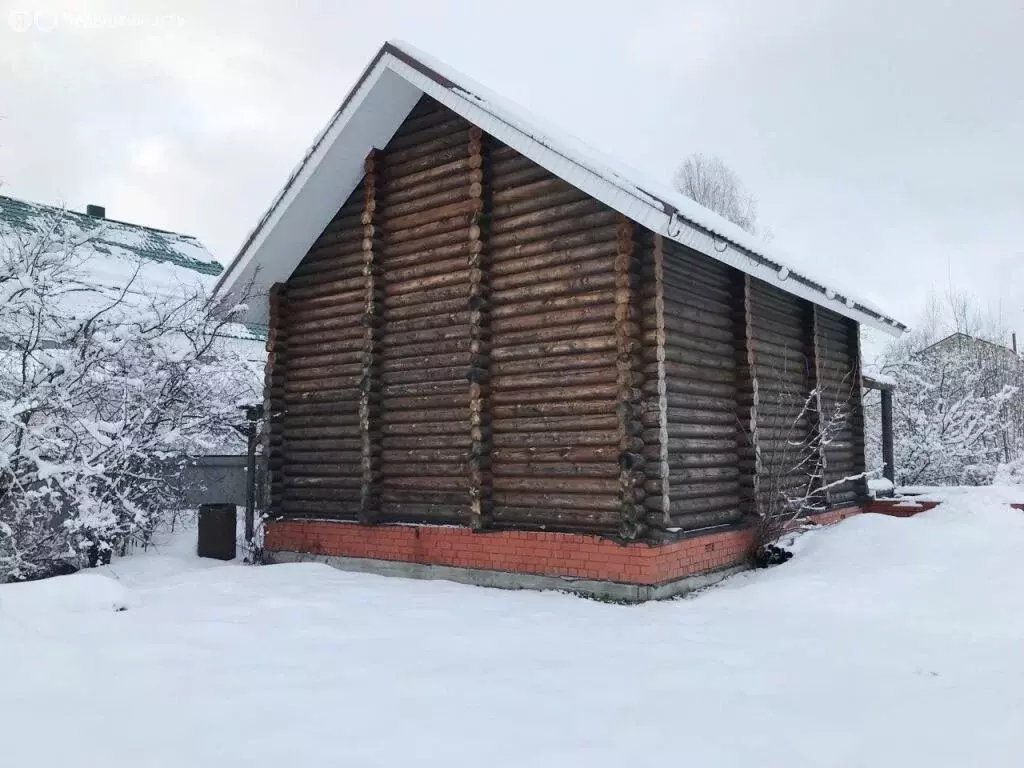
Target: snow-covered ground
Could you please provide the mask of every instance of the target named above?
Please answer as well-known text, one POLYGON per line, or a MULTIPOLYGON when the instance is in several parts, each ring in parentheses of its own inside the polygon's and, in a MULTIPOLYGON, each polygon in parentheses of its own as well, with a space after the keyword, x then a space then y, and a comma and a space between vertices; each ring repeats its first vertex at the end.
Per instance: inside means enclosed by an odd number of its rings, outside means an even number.
POLYGON ((1024 763, 1024 515, 1006 506, 1001 490, 974 489, 910 520, 866 514, 801 537, 794 560, 771 570, 741 575, 689 599, 626 608, 552 593, 514 592, 341 573, 313 563, 253 568, 195 560, 182 539, 163 551, 121 560, 107 570, 0 589, 0 764, 7 766, 204 767, 265 766, 475 766, 528 768, 583 766, 1018 766, 1024 763))

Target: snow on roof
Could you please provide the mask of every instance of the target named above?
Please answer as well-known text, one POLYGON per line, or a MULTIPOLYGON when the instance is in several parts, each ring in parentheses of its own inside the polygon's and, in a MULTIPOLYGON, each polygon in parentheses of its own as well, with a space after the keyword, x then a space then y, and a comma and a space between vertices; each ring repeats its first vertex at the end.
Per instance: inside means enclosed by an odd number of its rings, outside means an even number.
MULTIPOLYGON (((195 237, 136 224, 83 214, 57 207, 0 195, 0 244, 17 248, 17 241, 30 242, 53 227, 55 243, 68 242, 79 244, 75 252, 82 260, 81 268, 90 289, 75 295, 78 305, 64 308, 72 313, 89 313, 123 291, 125 305, 142 307, 151 298, 171 298, 199 292, 210 294, 224 268, 195 237)), ((259 353, 255 342, 265 337, 265 329, 247 327, 233 324, 229 335, 259 353)))
MULTIPOLYGON (((217 291, 228 294, 251 279, 262 289, 286 278, 361 179, 365 154, 385 145, 421 96, 426 94, 579 189, 653 231, 787 291, 897 337, 907 328, 869 303, 806 273, 788 268, 763 241, 679 193, 628 168, 567 133, 548 124, 439 61, 404 42, 386 42, 317 138, 218 282, 217 291)), ((266 302, 252 305, 249 322, 266 322, 266 302)))

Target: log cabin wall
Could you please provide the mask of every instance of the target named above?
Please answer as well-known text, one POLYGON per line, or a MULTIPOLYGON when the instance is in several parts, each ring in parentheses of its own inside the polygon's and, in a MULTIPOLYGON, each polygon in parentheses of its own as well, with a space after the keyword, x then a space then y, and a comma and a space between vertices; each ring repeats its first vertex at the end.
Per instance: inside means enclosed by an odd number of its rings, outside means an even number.
POLYGON ((507 526, 545 525, 576 530, 613 530, 620 524, 619 429, 616 407, 618 397, 615 294, 618 215, 506 146, 494 146, 491 151, 492 212, 489 236, 492 352, 490 406, 493 429, 493 484, 495 524, 507 526))
POLYGON ((813 364, 807 353, 810 335, 805 316, 809 303, 756 279, 751 281, 750 302, 751 337, 758 388, 757 439, 761 457, 761 474, 758 491, 765 502, 772 495, 798 493, 807 483, 806 473, 798 468, 802 458, 798 444, 805 440, 813 426, 805 407, 811 388, 809 372, 813 364))
POLYGON ((272 373, 269 389, 269 462, 272 506, 280 513, 355 520, 361 508, 362 462, 363 446, 359 428, 360 384, 363 357, 365 293, 362 214, 365 189, 358 187, 321 234, 287 282, 272 294, 270 335, 275 339, 268 363, 272 373))
MULTIPOLYGON (((832 483, 864 472, 863 412, 861 394, 858 328, 855 322, 829 310, 817 307, 819 368, 821 372, 822 418, 827 421, 838 407, 849 414, 834 438, 824 448, 827 465, 826 482, 832 483)), ((863 481, 853 481, 829 489, 829 502, 834 505, 857 503, 867 496, 863 481)))
POLYGON ((380 518, 385 521, 468 522, 470 510, 469 460, 471 447, 469 370, 471 357, 470 278, 471 229, 479 204, 479 186, 482 176, 479 146, 472 152, 470 124, 431 100, 422 99, 380 155, 380 181, 378 206, 384 291, 381 351, 381 447, 380 518))
MULTIPOLYGON (((863 465, 856 324, 639 227, 427 98, 423 98, 385 148, 370 153, 364 178, 288 279, 272 290, 267 378, 269 462, 274 513, 298 517, 600 532, 641 538, 650 527, 689 530, 733 523, 754 510, 753 496, 764 493, 765 468, 785 454, 785 428, 814 382, 851 384, 853 416, 839 440, 828 447, 829 480, 857 473, 863 465)), ((858 500, 862 484, 834 491, 833 503, 858 500)), ((816 429, 808 419, 798 429, 816 429)))
MULTIPOLYGON (((736 522, 742 515, 740 476, 737 437, 737 361, 734 322, 734 270, 671 241, 665 241, 662 261, 665 393, 667 456, 668 515, 660 515, 669 526, 686 530, 736 522)), ((649 498, 649 506, 658 508, 658 502, 649 498)))

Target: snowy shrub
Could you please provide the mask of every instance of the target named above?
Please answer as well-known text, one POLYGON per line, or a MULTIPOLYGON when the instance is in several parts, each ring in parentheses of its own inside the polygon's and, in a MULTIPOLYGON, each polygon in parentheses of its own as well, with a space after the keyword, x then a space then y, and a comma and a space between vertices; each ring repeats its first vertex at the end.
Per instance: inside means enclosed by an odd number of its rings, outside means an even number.
POLYGON ((41 222, 32 236, 8 231, 0 235, 0 581, 35 577, 63 569, 104 562, 131 543, 146 544, 166 511, 179 508, 174 480, 175 472, 193 453, 237 439, 232 425, 238 422, 237 403, 258 398, 257 377, 230 342, 231 314, 218 312, 199 289, 183 287, 172 296, 156 296, 136 282, 142 265, 135 265, 114 286, 96 280, 89 267, 92 242, 62 215, 41 222))
POLYGON ((1011 413, 1017 399, 1018 388, 1002 381, 994 368, 981 361, 969 350, 951 348, 918 355, 888 369, 897 381, 893 412, 895 460, 898 482, 904 485, 978 485, 991 483, 998 465, 1019 455, 1020 441, 1010 433, 1011 413))
MULTIPOLYGON (((987 312, 982 303, 952 288, 944 295, 932 294, 917 328, 889 346, 880 361, 880 370, 895 381, 893 416, 896 480, 902 485, 982 485, 994 482, 1017 482, 1020 477, 1019 465, 1024 456, 1024 364, 1007 342, 1008 336, 996 313, 987 312)), ((880 407, 877 393, 869 393, 865 407, 868 453, 872 463, 880 463, 880 407)))

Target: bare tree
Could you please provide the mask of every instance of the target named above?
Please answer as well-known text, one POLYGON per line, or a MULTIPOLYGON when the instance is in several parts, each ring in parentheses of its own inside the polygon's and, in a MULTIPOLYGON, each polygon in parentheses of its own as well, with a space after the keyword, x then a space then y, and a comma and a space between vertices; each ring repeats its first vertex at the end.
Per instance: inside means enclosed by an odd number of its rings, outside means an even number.
MULTIPOLYGON (((828 509, 831 491, 845 484, 863 479, 868 473, 830 479, 826 447, 840 438, 849 420, 855 377, 850 373, 832 387, 818 386, 805 393, 789 386, 759 397, 758 410, 773 415, 771 450, 766 450, 762 440, 754 440, 745 425, 741 428, 753 450, 757 479, 754 496, 755 520, 753 557, 760 566, 784 562, 791 555, 777 546, 779 539, 792 529, 800 517, 828 509)), ((775 380, 784 381, 786 376, 775 376, 775 380)))
POLYGON ((718 156, 707 156, 701 153, 694 153, 687 157, 676 172, 674 182, 678 190, 701 205, 715 212, 754 235, 758 232, 756 199, 746 189, 736 174, 718 156))

